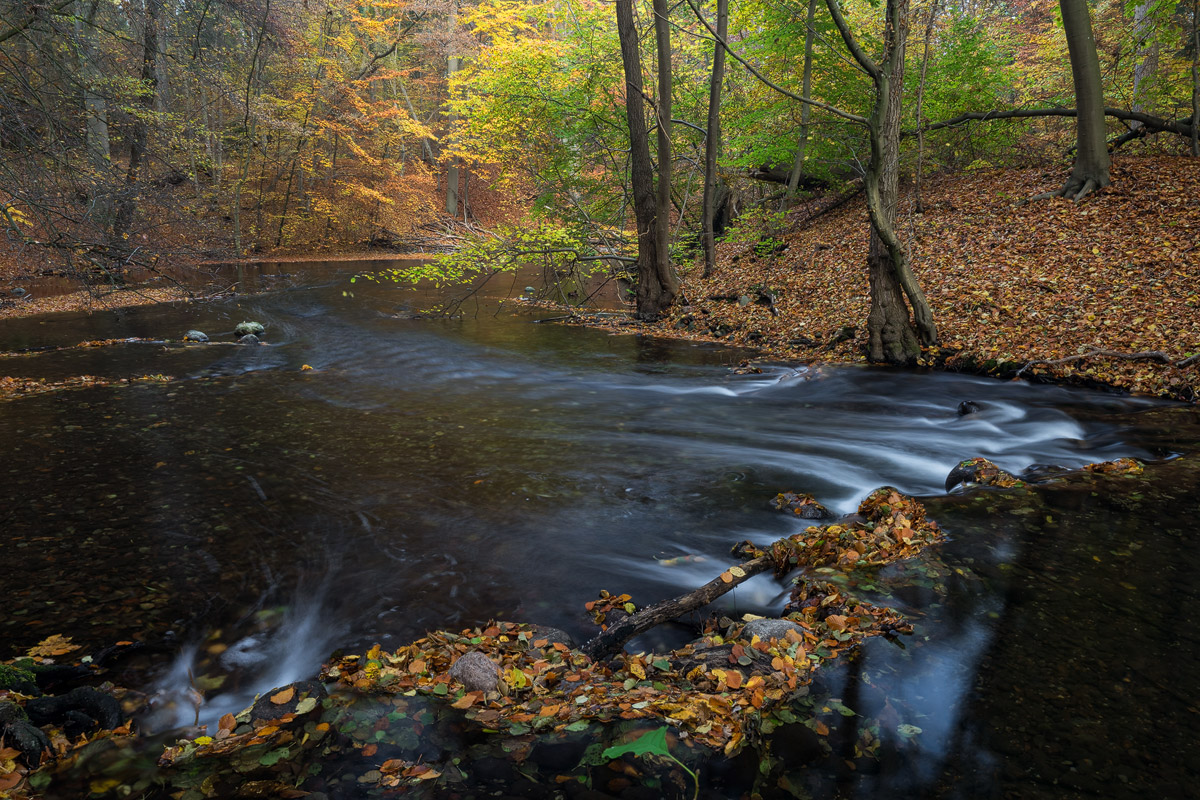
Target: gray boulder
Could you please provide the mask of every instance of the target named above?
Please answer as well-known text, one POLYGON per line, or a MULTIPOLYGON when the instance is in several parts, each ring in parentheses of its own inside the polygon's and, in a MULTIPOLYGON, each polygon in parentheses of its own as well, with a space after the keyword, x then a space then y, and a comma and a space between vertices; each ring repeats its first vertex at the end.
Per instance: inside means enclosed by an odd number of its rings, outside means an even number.
POLYGON ((247 334, 239 337, 238 343, 244 345, 255 345, 261 342, 260 338, 254 334, 247 334))
POLYGON ((805 629, 798 624, 789 620, 774 618, 763 618, 750 621, 743 628, 740 638, 749 640, 758 635, 760 640, 783 639, 790 630, 802 635, 805 629))
POLYGON ((183 338, 184 342, 195 342, 206 343, 209 341, 209 337, 201 331, 192 329, 186 332, 183 338))
POLYGON ((476 691, 493 692, 498 688, 500 670, 498 666, 486 656, 478 652, 469 652, 464 654, 455 661, 449 672, 451 678, 462 683, 467 691, 476 691))

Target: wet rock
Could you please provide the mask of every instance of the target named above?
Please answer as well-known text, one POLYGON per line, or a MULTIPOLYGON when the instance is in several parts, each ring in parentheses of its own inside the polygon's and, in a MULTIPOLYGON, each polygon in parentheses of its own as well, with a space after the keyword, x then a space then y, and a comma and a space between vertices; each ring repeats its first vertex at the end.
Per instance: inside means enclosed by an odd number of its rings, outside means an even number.
POLYGON ((193 329, 187 331, 184 335, 183 340, 186 342, 194 342, 205 343, 209 342, 209 337, 204 332, 193 329))
POLYGON ((1111 475, 1125 475, 1130 476, 1143 474, 1144 468, 1143 464, 1134 458, 1120 458, 1115 460, 1090 464, 1083 467, 1087 472, 1111 475))
POLYGON ((247 334, 240 337, 237 343, 244 345, 255 345, 260 343, 260 338, 254 334, 247 334))
POLYGON ((40 694, 34 673, 14 666, 0 664, 0 690, 11 690, 26 695, 36 695, 40 694))
POLYGON ((264 721, 277 720, 289 713, 301 716, 321 708, 321 701, 327 697, 327 692, 323 684, 314 680, 306 680, 273 689, 259 696, 251 709, 250 717, 252 721, 264 721), (315 704, 309 700, 316 700, 315 704))
POLYGON ((42 752, 50 748, 50 743, 44 732, 30 722, 23 709, 13 702, 0 702, 0 737, 10 746, 14 747, 21 752, 29 766, 36 766, 40 761, 42 752))
POLYGON ((1003 470, 987 459, 983 458, 973 458, 961 462, 952 469, 946 478, 945 489, 949 491, 960 485, 981 485, 1005 488, 1012 488, 1022 486, 1022 482, 1014 476, 1003 470))
POLYGON ((772 507, 778 510, 792 513, 800 518, 814 520, 830 518, 832 514, 822 505, 815 500, 811 495, 789 492, 784 492, 777 495, 771 502, 772 507))
POLYGON ((250 321, 244 321, 235 326, 234 335, 240 338, 249 335, 262 336, 265 332, 265 328, 261 323, 250 321))
POLYGON ((969 401, 962 401, 957 408, 957 413, 960 418, 971 414, 979 413, 982 409, 981 405, 977 402, 968 400, 969 401))
POLYGON ((778 639, 784 639, 790 630, 802 636, 805 629, 797 623, 785 619, 769 618, 751 620, 744 626, 740 638, 749 640, 757 635, 761 640, 778 639))
POLYGON ((559 629, 548 626, 534 624, 529 626, 532 634, 532 640, 538 642, 545 639, 547 643, 546 646, 551 646, 557 643, 565 645, 569 649, 577 648, 577 644, 571 635, 559 629))
POLYGON ((25 710, 32 722, 38 725, 69 722, 76 727, 82 725, 84 730, 99 728, 110 729, 120 725, 122 714, 119 703, 112 696, 91 687, 78 687, 63 695, 34 698, 26 702, 25 710))
POLYGON ((449 673, 451 678, 463 684, 467 691, 478 691, 491 692, 497 689, 500 671, 498 666, 483 654, 476 652, 471 652, 463 655, 454 662, 449 673))

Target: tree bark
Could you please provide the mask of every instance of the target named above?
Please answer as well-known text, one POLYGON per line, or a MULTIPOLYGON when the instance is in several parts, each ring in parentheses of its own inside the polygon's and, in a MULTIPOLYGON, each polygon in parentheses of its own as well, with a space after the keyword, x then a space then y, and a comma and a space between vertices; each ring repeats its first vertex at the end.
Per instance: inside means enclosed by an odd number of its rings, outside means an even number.
POLYGON ((722 577, 715 578, 687 595, 661 601, 617 622, 583 645, 580 650, 594 661, 620 651, 626 642, 638 635, 661 624, 678 618, 710 603, 755 575, 772 570, 775 565, 772 556, 768 554, 745 562, 739 568, 742 574, 727 581, 722 577))
POLYGON ((98 56, 93 40, 92 28, 99 9, 98 0, 86 4, 80 0, 79 12, 74 21, 80 65, 80 74, 83 98, 85 150, 91 188, 91 208, 89 214, 95 225, 104 236, 108 235, 113 223, 113 200, 109 180, 111 168, 111 153, 106 99, 95 88, 101 77, 96 62, 98 56))
POLYGON ((1148 41, 1153 31, 1153 22, 1150 16, 1155 0, 1146 0, 1134 9, 1134 32, 1137 42, 1137 50, 1134 68, 1131 109, 1135 111, 1145 112, 1147 108, 1145 98, 1148 92, 1148 85, 1157 70, 1158 62, 1158 43, 1153 41, 1148 41))
MULTIPOLYGON (((811 115, 811 106, 804 102, 801 109, 801 133, 795 157, 787 184, 787 196, 794 196, 798 189, 805 159, 811 115)), ((807 13, 802 80, 802 95, 808 98, 811 92, 811 85, 815 13, 817 0, 809 0, 807 13)))
POLYGON ((653 181, 653 169, 649 149, 649 138, 646 124, 641 62, 631 0, 616 0, 617 24, 625 78, 626 114, 630 137, 630 171, 638 246, 637 270, 638 274, 637 313, 641 319, 654 320, 670 305, 678 291, 678 282, 671 267, 667 250, 659 245, 666 241, 667 219, 660 216, 653 181))
POLYGON ((1071 174, 1064 186, 1054 194, 1070 197, 1077 201, 1110 183, 1110 158, 1107 150, 1103 90, 1097 49, 1086 0, 1059 0, 1072 70, 1077 112, 1077 145, 1075 161, 1071 174))
MULTIPOLYGON (((871 302, 868 318, 868 356, 871 361, 896 364, 914 363, 921 352, 904 299, 901 271, 907 268, 907 255, 894 230, 899 184, 899 141, 904 59, 907 30, 908 0, 888 0, 884 41, 885 58, 875 73, 875 104, 870 120, 872 156, 864 180, 871 228, 868 262, 871 302)), ((936 333, 931 331, 930 337, 936 341, 936 333)))
POLYGON ((142 168, 149 142, 149 114, 155 107, 158 95, 158 71, 156 65, 159 52, 158 35, 159 22, 157 0, 143 0, 143 54, 140 78, 140 106, 142 113, 134 116, 123 194, 113 224, 113 237, 115 246, 125 250, 124 243, 129 235, 133 217, 136 212, 140 190, 139 184, 142 168))
POLYGON ((916 211, 920 214, 924 211, 921 194, 923 170, 924 136, 923 123, 924 99, 932 35, 941 0, 932 0, 924 36, 924 47, 922 56, 920 77, 918 88, 916 116, 918 139, 918 151, 914 190, 916 211))
POLYGON ((1193 0, 1192 13, 1192 60, 1191 67, 1192 89, 1191 148, 1192 157, 1200 158, 1200 0, 1193 0))
MULTIPOLYGON (((725 68, 725 51, 719 42, 714 45, 713 64, 711 73, 705 156, 705 182, 702 206, 702 242, 705 258, 704 277, 709 277, 715 269, 715 238, 714 219, 716 198, 719 188, 717 173, 717 160, 721 144, 720 119, 721 94, 725 68)), ((717 0, 717 30, 719 40, 723 41, 727 33, 728 11, 728 0, 717 0)))

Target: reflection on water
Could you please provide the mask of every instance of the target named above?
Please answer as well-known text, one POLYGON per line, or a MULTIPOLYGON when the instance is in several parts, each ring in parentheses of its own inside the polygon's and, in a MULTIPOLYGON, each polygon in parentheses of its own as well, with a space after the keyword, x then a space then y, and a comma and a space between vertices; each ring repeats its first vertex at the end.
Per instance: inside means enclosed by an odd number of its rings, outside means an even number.
MULTIPOLYGON (((97 350, 67 350, 0 362, 3 374, 130 376, 159 372, 186 380, 29 398, 0 406, 7 601, 0 628, 5 656, 60 631, 97 646, 131 635, 177 642, 182 655, 156 688, 178 693, 190 668, 207 699, 201 716, 211 720, 273 686, 310 674, 334 646, 398 645, 432 628, 458 628, 498 618, 535 621, 589 636, 583 604, 604 587, 646 602, 685 591, 712 577, 735 541, 770 542, 800 524, 768 509, 779 490, 805 491, 843 512, 881 483, 935 497, 956 461, 981 454, 1016 472, 1038 463, 1071 467, 1128 454, 1153 459, 1196 449, 1197 413, 1136 399, 950 375, 781 366, 754 377, 729 374, 738 352, 533 323, 530 318, 485 314, 452 320, 413 320, 400 313, 428 296, 326 273, 308 285, 220 303, 8 322, 0 326, 0 350, 127 336, 177 340, 190 327, 227 342, 243 318, 265 322, 269 348, 138 343, 97 350), (980 413, 958 417, 962 400, 978 402, 980 413)), ((903 648, 875 641, 855 661, 827 674, 821 690, 860 713, 835 727, 829 756, 780 740, 780 754, 814 794, 1014 796, 1181 786, 1198 773, 1194 755, 1168 755, 1195 722, 1196 548, 1187 546, 1198 478, 1186 459, 1154 466, 1146 479, 1115 485, 1073 479, 1024 494, 934 498, 929 507, 953 540, 922 564, 892 568, 863 592, 911 612, 920 630, 903 648), (854 754, 869 720, 883 745, 873 761, 854 754)), ((781 587, 762 577, 724 598, 724 608, 736 614, 777 610, 781 587)), ((664 629, 639 645, 672 645, 687 633, 664 629)), ((171 721, 192 721, 184 700, 171 721)))

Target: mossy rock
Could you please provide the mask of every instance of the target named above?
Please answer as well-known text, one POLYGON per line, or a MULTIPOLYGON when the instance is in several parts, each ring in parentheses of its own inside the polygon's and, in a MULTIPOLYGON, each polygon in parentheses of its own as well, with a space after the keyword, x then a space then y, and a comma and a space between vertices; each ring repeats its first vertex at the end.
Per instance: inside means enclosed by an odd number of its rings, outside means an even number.
POLYGON ((33 672, 14 666, 0 664, 0 690, 6 690, 18 692, 27 695, 35 695, 40 694, 36 684, 36 678, 33 672))

